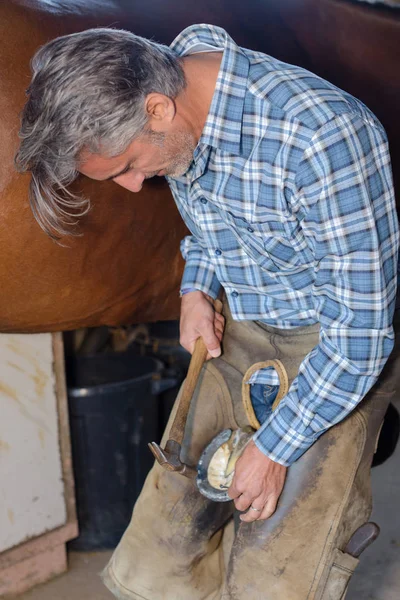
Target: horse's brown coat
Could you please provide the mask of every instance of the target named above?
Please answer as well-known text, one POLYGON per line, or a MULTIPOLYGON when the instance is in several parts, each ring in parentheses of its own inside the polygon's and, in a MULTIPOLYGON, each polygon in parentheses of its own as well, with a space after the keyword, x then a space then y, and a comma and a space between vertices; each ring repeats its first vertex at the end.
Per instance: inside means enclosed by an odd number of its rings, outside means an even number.
POLYGON ((179 241, 185 233, 185 228, 175 207, 165 181, 148 181, 140 194, 132 194, 110 182, 91 182, 82 178, 76 185, 92 198, 93 210, 82 222, 83 237, 66 241, 67 247, 56 246, 39 228, 31 214, 27 197, 29 175, 19 176, 13 168, 13 157, 18 145, 19 114, 25 100, 24 92, 30 81, 29 60, 39 46, 55 36, 99 25, 121 27, 166 43, 187 25, 198 22, 208 22, 224 26, 239 44, 260 50, 311 69, 362 99, 381 119, 389 134, 395 175, 400 176, 400 121, 397 114, 400 91, 398 68, 400 60, 400 20, 395 12, 378 10, 368 5, 360 6, 338 0, 247 0, 198 1, 193 0, 9 0, 0 4, 0 256, 0 331, 29 332, 48 331, 106 324, 114 325, 177 317, 179 309, 178 290, 183 264, 179 254, 179 241))

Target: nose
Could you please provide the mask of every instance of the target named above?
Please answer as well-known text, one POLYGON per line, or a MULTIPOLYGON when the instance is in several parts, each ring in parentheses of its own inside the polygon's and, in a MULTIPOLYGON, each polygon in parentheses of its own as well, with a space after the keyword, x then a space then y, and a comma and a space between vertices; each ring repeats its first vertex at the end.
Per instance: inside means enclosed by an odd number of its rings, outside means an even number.
POLYGON ((132 170, 128 172, 113 179, 117 184, 132 192, 138 192, 142 189, 143 183, 145 179, 145 175, 139 171, 132 170))

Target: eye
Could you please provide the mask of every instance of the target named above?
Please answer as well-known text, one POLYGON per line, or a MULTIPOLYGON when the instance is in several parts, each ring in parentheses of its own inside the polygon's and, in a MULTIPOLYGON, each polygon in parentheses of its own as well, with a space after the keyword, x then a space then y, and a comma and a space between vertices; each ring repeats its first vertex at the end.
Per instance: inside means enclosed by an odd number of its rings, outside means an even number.
POLYGON ((129 173, 133 170, 133 165, 129 165, 125 170, 116 177, 113 179, 118 179, 119 177, 123 177, 125 175, 129 173))

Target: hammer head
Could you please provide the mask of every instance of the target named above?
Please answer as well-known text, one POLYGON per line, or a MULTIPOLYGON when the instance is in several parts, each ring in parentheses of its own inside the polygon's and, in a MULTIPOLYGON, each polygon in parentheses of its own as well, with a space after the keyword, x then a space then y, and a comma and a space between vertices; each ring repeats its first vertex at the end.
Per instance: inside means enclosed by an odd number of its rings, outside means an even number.
POLYGON ((180 453, 181 447, 178 443, 173 440, 168 440, 166 444, 165 449, 162 449, 157 443, 153 442, 148 444, 149 447, 159 464, 168 470, 175 471, 180 469, 183 465, 180 459, 180 453))
POLYGON ((163 450, 157 443, 153 442, 148 444, 150 449, 158 463, 164 468, 169 471, 174 471, 180 473, 180 474, 192 479, 197 476, 197 470, 182 462, 180 458, 181 445, 177 442, 175 440, 169 439, 166 444, 163 450))

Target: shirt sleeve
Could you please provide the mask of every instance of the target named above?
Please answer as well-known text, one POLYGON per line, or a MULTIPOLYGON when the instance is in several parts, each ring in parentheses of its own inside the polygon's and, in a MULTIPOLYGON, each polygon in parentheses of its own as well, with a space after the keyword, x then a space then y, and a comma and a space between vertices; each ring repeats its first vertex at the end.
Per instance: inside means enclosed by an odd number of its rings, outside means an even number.
POLYGON ((291 210, 296 213, 313 259, 315 279, 313 286, 314 307, 320 326, 319 344, 305 357, 287 395, 254 436, 254 440, 259 449, 275 461, 287 466, 294 462, 328 429, 346 417, 357 405, 376 381, 393 347, 394 339, 392 324, 396 292, 396 277, 399 237, 388 147, 385 132, 379 123, 350 114, 337 116, 315 133, 301 159, 291 193, 291 210))
POLYGON ((184 259, 186 261, 181 285, 181 295, 184 289, 195 289, 203 292, 215 299, 217 298, 221 285, 215 273, 214 267, 196 237, 192 236, 186 236, 181 243, 181 252, 184 259))

